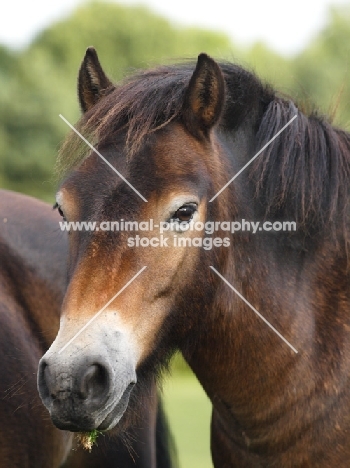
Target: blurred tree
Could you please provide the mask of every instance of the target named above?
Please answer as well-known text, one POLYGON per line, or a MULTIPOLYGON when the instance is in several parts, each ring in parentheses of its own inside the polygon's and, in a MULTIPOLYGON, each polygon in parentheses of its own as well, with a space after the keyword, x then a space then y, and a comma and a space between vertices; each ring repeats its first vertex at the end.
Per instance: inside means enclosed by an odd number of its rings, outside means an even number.
POLYGON ((258 42, 247 50, 243 50, 243 58, 246 63, 246 67, 251 67, 260 78, 266 81, 283 93, 287 95, 291 95, 294 85, 295 76, 294 75, 291 60, 283 57, 271 50, 261 42, 258 42))
POLYGON ((5 48, 0 48, 0 180, 2 186, 46 198, 53 194, 52 177, 53 167, 57 149, 68 129, 58 116, 60 112, 73 122, 80 116, 76 96, 76 78, 79 65, 87 46, 94 45, 97 49, 105 68, 114 79, 119 79, 133 69, 152 65, 166 61, 196 56, 202 49, 214 55, 227 56, 232 47, 229 40, 225 35, 193 28, 184 28, 173 26, 166 20, 141 7, 128 7, 110 3, 95 2, 79 8, 67 19, 53 25, 38 35, 29 48, 18 54, 11 53, 5 48))
POLYGON ((307 105, 311 107, 316 103, 321 112, 330 116, 336 124, 346 126, 349 130, 350 118, 350 109, 349 105, 350 99, 349 73, 350 57, 350 5, 330 9, 330 18, 327 25, 303 52, 293 62, 296 80, 295 87, 307 105))
POLYGON ((338 107, 335 123, 345 124, 350 122, 348 74, 350 41, 350 9, 345 7, 332 10, 329 23, 300 56, 289 59, 280 56, 259 43, 248 49, 234 47, 226 35, 194 28, 184 28, 175 25, 141 7, 125 7, 113 3, 95 2, 80 7, 72 15, 41 32, 27 49, 16 53, 0 46, 0 185, 52 200, 54 189, 52 178, 53 168, 57 150, 68 129, 58 116, 60 112, 73 123, 80 117, 76 94, 76 78, 79 65, 87 46, 94 45, 97 49, 104 67, 111 77, 117 80, 136 69, 195 57, 203 50, 215 57, 238 62, 271 83, 285 94, 295 97, 299 100, 318 103, 321 111, 332 115, 334 108, 338 107))

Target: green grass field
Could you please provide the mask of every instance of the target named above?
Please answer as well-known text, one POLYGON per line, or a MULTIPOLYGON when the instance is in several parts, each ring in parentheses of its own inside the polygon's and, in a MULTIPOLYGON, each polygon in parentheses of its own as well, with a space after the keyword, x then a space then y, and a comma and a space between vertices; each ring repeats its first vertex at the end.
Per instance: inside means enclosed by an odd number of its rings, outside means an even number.
POLYGON ((177 370, 175 366, 174 374, 166 379, 163 389, 164 401, 165 408, 176 444, 180 468, 212 468, 210 449, 210 427, 211 405, 201 386, 193 375, 189 370, 177 370))

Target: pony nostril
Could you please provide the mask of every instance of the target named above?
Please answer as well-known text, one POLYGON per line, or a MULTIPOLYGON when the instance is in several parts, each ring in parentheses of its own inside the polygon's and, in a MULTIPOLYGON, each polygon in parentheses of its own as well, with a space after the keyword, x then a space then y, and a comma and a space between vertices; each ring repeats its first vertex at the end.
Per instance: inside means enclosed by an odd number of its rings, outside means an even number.
POLYGON ((80 390, 80 398, 88 400, 94 400, 101 399, 109 389, 109 377, 107 369, 103 366, 98 364, 94 364, 89 367, 86 371, 82 377, 81 381, 80 390))
POLYGON ((47 363, 43 360, 42 360, 39 365, 38 380, 38 387, 39 393, 42 399, 44 400, 50 397, 50 392, 48 383, 49 373, 48 367, 47 363))

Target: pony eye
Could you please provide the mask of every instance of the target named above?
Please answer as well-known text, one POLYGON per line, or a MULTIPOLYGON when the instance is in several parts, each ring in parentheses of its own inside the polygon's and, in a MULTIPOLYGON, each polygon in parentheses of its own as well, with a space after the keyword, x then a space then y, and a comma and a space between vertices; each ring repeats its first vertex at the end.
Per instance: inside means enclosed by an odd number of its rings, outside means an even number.
POLYGON ((58 206, 58 211, 61 217, 64 218, 64 214, 61 208, 61 207, 58 206))
POLYGON ((173 215, 173 219, 177 220, 181 222, 188 222, 192 220, 193 215, 197 209, 197 206, 194 204, 186 204, 188 205, 184 205, 177 210, 173 215))

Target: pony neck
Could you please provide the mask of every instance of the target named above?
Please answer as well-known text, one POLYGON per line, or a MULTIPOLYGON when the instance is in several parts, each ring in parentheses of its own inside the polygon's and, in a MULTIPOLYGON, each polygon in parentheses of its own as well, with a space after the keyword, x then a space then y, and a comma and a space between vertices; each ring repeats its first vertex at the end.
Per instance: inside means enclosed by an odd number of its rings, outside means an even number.
POLYGON ((297 355, 220 279, 216 285, 215 301, 202 317, 199 334, 196 338, 196 347, 184 352, 186 359, 212 401, 214 437, 223 437, 222 446, 244 452, 269 453, 274 450, 278 451, 296 437, 309 430, 309 425, 315 420, 321 420, 329 406, 329 400, 336 399, 346 383, 342 377, 343 367, 350 350, 350 342, 345 328, 339 330, 339 323, 348 323, 349 301, 342 301, 340 297, 346 297, 349 281, 346 258, 342 258, 341 253, 324 242, 314 252, 306 252, 265 236, 250 237, 250 242, 242 243, 242 239, 236 237, 236 241, 221 273, 298 351, 297 355), (327 387, 327 395, 318 384, 321 378, 327 387), (331 269, 334 276, 327 275, 327 282, 323 282, 325 273, 331 269))

